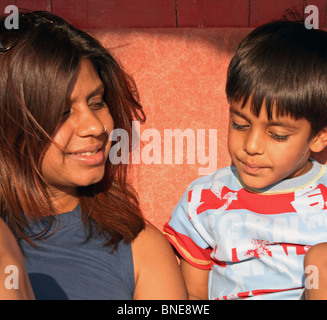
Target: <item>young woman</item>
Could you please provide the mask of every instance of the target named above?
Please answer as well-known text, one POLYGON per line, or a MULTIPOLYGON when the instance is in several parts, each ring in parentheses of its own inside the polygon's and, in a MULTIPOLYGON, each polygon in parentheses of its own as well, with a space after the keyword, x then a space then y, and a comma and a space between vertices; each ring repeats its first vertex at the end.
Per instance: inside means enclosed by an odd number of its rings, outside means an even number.
POLYGON ((133 118, 144 122, 145 116, 138 101, 136 88, 133 82, 100 43, 89 35, 77 29, 59 17, 46 12, 27 12, 19 15, 19 30, 6 30, 3 21, 0 21, 0 51, 0 203, 1 215, 20 242, 26 260, 26 265, 36 298, 49 299, 182 299, 186 297, 184 283, 175 257, 169 244, 160 232, 145 221, 139 208, 136 194, 126 179, 127 167, 122 163, 113 166, 109 159, 109 152, 112 145, 109 136, 114 128, 125 129, 131 137, 133 118))

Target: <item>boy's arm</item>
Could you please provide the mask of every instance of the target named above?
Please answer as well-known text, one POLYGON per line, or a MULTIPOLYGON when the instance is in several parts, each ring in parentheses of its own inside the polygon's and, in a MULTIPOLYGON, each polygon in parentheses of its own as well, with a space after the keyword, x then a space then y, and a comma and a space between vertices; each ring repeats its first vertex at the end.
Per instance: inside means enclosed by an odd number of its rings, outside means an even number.
POLYGON ((210 270, 206 270, 197 268, 193 266, 187 262, 182 258, 180 260, 180 265, 186 286, 188 294, 190 300, 208 300, 208 279, 210 270))
POLYGON ((202 201, 201 198, 202 186, 192 189, 188 188, 173 211, 169 222, 165 224, 163 229, 165 235, 173 247, 176 254, 180 261, 180 266, 186 286, 189 299, 208 300, 208 282, 211 263, 212 246, 207 242, 210 236, 206 231, 205 224, 199 213, 194 211, 202 201), (196 216, 196 228, 191 220, 191 216, 196 216), (202 232, 206 233, 203 236, 202 232), (192 211, 190 215, 190 210, 192 211))

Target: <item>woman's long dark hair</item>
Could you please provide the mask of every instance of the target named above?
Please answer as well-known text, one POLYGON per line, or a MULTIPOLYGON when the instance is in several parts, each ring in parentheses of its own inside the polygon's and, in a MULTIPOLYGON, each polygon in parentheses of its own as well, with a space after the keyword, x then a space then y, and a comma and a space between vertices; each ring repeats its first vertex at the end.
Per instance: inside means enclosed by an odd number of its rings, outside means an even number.
MULTIPOLYGON (((0 209, 1 215, 18 238, 22 238, 32 244, 33 242, 25 233, 29 221, 53 214, 55 212, 40 170, 43 157, 59 124, 65 105, 68 89, 81 59, 89 59, 93 64, 105 87, 105 101, 113 118, 115 127, 123 129, 128 132, 131 141, 133 119, 145 122, 145 116, 139 101, 135 84, 118 63, 98 41, 86 33, 76 28, 61 18, 48 12, 36 11, 19 13, 19 30, 7 30, 4 26, 4 18, 0 19, 0 173, 0 209)), ((129 185, 126 177, 128 165, 121 163, 114 165, 107 161, 103 180, 94 185, 79 188, 79 194, 84 223, 91 237, 94 233, 105 235, 105 244, 115 246, 123 238, 127 243, 132 241, 144 227, 144 221, 134 189, 129 185)))

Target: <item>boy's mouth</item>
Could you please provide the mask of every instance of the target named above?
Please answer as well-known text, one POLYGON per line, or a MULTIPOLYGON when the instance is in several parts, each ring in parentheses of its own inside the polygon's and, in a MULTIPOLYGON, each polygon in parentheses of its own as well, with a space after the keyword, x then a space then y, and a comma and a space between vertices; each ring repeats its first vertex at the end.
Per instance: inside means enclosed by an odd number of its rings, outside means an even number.
POLYGON ((256 174, 263 169, 265 168, 255 163, 243 162, 241 162, 243 167, 244 171, 249 174, 256 174))

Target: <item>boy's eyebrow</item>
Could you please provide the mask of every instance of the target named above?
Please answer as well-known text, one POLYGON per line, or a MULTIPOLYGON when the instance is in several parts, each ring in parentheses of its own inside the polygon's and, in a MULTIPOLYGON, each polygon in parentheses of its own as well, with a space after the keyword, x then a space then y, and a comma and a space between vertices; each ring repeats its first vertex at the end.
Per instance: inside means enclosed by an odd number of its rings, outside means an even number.
MULTIPOLYGON (((298 126, 293 125, 287 121, 288 122, 284 122, 276 120, 268 120, 268 126, 276 126, 293 129, 298 129, 298 126)), ((249 122, 251 121, 240 111, 239 110, 235 110, 231 105, 230 109, 230 113, 232 113, 244 119, 249 122)))
POLYGON ((230 113, 236 114, 238 116, 248 121, 250 120, 241 112, 237 110, 235 110, 231 105, 230 109, 230 113))
POLYGON ((294 129, 298 129, 298 127, 287 122, 287 123, 282 122, 278 121, 271 121, 270 123, 269 121, 269 126, 276 126, 288 128, 294 129))

